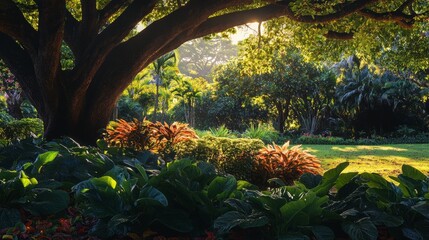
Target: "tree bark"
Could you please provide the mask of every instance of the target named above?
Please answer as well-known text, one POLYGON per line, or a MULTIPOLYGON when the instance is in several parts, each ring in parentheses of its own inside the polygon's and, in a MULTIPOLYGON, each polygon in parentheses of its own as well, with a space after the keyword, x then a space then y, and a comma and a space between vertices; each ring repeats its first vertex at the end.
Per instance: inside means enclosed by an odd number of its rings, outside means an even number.
POLYGON ((40 116, 44 122, 46 139, 52 139, 67 135, 84 144, 94 144, 99 135, 99 129, 104 128, 108 122, 117 100, 138 72, 158 58, 189 40, 225 30, 232 27, 256 20, 260 22, 281 16, 285 16, 297 22, 312 23, 328 23, 357 13, 363 16, 382 21, 392 21, 404 26, 412 26, 415 17, 420 17, 413 12, 407 15, 402 7, 390 13, 376 13, 364 8, 380 0, 361 0, 341 2, 334 7, 337 11, 323 15, 301 15, 294 12, 288 1, 275 1, 250 9, 221 13, 222 10, 251 6, 252 0, 223 0, 211 1, 189 0, 161 18, 152 22, 134 37, 125 39, 133 28, 153 11, 159 0, 112 0, 100 10, 96 9, 96 0, 81 0, 82 10, 81 20, 76 19, 67 9, 65 0, 51 0, 35 1, 38 9, 38 26, 35 30, 13 0, 0 0, 0 56, 16 77, 27 97, 37 109, 40 116), (70 47, 75 58, 75 67, 70 70, 62 70, 61 65, 61 46, 65 43, 70 47), (108 21, 118 12, 118 17, 112 22, 108 21))

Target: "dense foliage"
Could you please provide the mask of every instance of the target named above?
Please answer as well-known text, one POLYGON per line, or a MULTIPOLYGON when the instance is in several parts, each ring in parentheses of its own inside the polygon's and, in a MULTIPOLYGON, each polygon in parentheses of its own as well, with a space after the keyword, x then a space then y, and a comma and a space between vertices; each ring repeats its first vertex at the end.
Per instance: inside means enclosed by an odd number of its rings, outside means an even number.
POLYGON ((203 161, 177 160, 164 166, 157 163, 157 157, 147 152, 138 152, 117 148, 106 148, 102 140, 98 148, 81 146, 69 138, 54 142, 40 142, 27 140, 0 150, 0 212, 0 235, 4 238, 30 239, 36 237, 67 239, 74 238, 113 238, 118 239, 127 237, 154 239, 161 237, 203 238, 208 239, 220 238, 273 239, 293 238, 308 239, 330 239, 343 238, 357 240, 395 237, 395 239, 426 239, 428 235, 429 178, 411 166, 403 165, 401 174, 392 178, 396 185, 376 174, 341 173, 349 164, 344 163, 326 172, 322 176, 305 173, 292 186, 280 186, 261 191, 253 184, 236 178, 232 175, 218 173, 214 166, 203 161), (21 154, 15 154, 18 148, 21 154))

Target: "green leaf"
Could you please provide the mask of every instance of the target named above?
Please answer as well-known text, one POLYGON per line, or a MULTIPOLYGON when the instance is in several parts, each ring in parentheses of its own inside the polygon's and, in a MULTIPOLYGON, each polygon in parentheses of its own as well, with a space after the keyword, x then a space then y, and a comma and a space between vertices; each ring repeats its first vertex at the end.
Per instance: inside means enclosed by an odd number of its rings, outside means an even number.
POLYGON ((147 183, 149 179, 148 175, 147 175, 146 171, 143 166, 140 166, 142 165, 136 163, 135 166, 140 174, 142 178, 143 182, 143 184, 147 183))
POLYGON ((253 214, 247 215, 243 213, 236 211, 230 211, 217 218, 214 222, 214 228, 221 234, 229 232, 233 227, 239 226, 243 228, 249 228, 265 226, 270 221, 267 217, 261 214, 253 214))
POLYGON ((429 202, 427 201, 422 201, 413 206, 411 208, 419 213, 429 220, 429 202))
POLYGON ((342 173, 338 178, 335 185, 336 189, 338 190, 340 189, 347 184, 357 175, 358 175, 358 172, 350 172, 348 173, 342 173))
POLYGON ((422 236, 417 230, 409 228, 402 228, 402 232, 405 237, 409 239, 416 240, 424 240, 424 238, 422 236))
POLYGON ((67 192, 61 190, 33 189, 33 192, 38 192, 31 198, 29 203, 23 206, 26 210, 30 212, 34 215, 50 215, 55 214, 66 209, 70 201, 69 196, 67 192))
POLYGON ((245 189, 250 190, 258 190, 258 187, 257 186, 250 183, 244 180, 238 180, 237 183, 237 190, 241 190, 245 189))
POLYGON ((328 227, 319 225, 315 225, 317 226, 312 226, 311 230, 317 240, 331 240, 335 239, 335 235, 333 231, 328 227))
POLYGON ((282 226, 286 228, 289 227, 289 223, 293 221, 291 220, 294 220, 295 216, 306 207, 306 204, 304 200, 303 199, 299 199, 301 200, 293 201, 289 202, 283 205, 280 209, 281 214, 283 218, 285 224, 286 225, 282 226))
MULTIPOLYGON (((168 201, 165 195, 157 189, 151 186, 146 186, 140 191, 139 198, 147 199, 151 199, 158 202, 163 206, 165 207, 168 206, 168 201)), ((139 201, 138 199, 137 201, 139 201)))
POLYGON ((427 176, 420 171, 413 167, 409 165, 404 164, 402 167, 402 171, 404 176, 411 178, 415 180, 426 180, 427 178, 427 176))
POLYGON ((104 176, 99 178, 94 178, 90 179, 90 181, 94 186, 99 187, 105 187, 107 186, 113 189, 115 189, 117 185, 117 182, 112 177, 108 176, 104 176))
POLYGON ((365 215, 366 214, 371 217, 371 219, 375 225, 379 225, 389 227, 397 227, 401 226, 404 222, 403 218, 400 216, 393 216, 388 214, 388 213, 381 211, 365 211, 365 215))
POLYGON ((333 169, 328 170, 323 176, 320 184, 312 190, 319 196, 321 196, 326 195, 329 191, 334 185, 342 171, 350 164, 347 162, 343 162, 333 169))
POLYGON ((166 209, 165 211, 157 216, 157 221, 169 228, 178 232, 186 233, 192 231, 193 229, 193 225, 187 213, 181 210, 177 209, 166 209))
POLYGON ((342 228, 348 235, 352 240, 377 240, 378 234, 378 232, 376 227, 368 218, 364 218, 354 222, 346 222, 342 223, 342 228))
POLYGON ((212 199, 216 197, 219 200, 228 197, 231 192, 236 189, 237 185, 237 181, 236 180, 233 176, 225 177, 218 176, 209 184, 208 189, 208 197, 212 199))
POLYGON ((287 233, 284 235, 282 235, 277 239, 282 240, 309 240, 311 239, 307 236, 301 233, 287 233))
POLYGON ((20 222, 21 220, 20 214, 18 210, 16 209, 12 209, 0 208, 0 229, 11 228, 9 227, 14 227, 16 223, 20 222))
POLYGON ((286 185, 283 180, 282 180, 278 178, 271 178, 270 180, 269 178, 267 182, 271 184, 273 183, 276 184, 276 185, 281 187, 286 186, 286 185))
POLYGON ((58 156, 59 152, 57 151, 49 151, 44 153, 43 153, 38 156, 34 163, 33 169, 32 170, 32 174, 40 173, 42 167, 50 162, 54 161, 57 156, 58 156))
POLYGON ((317 175, 309 173, 305 173, 300 177, 299 182, 300 182, 305 185, 306 188, 311 189, 317 186, 321 183, 322 179, 322 177, 321 175, 317 175))

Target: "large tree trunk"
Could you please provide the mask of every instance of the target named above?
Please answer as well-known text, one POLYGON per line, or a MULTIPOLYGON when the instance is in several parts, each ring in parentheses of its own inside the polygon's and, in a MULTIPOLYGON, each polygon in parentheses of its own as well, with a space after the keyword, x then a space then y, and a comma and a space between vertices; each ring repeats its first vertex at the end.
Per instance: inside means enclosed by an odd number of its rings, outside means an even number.
MULTIPOLYGON (((63 136, 67 136, 72 138, 78 142, 83 144, 94 145, 98 139, 102 136, 102 131, 107 125, 115 108, 115 101, 111 100, 102 102, 91 101, 87 97, 88 101, 80 105, 72 106, 65 102, 59 104, 57 109, 42 112, 38 112, 44 121, 45 132, 44 133, 44 137, 49 140, 59 138, 63 136)), ((99 94, 103 94, 101 91, 99 94)))

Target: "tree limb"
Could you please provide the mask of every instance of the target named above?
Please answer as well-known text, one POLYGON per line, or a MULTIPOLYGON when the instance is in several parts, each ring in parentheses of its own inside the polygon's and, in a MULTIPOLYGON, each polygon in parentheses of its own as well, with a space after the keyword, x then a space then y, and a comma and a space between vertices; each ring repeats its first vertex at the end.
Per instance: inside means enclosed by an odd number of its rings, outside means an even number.
MULTIPOLYGON (((116 13, 122 8, 127 6, 129 4, 129 0, 111 0, 103 9, 99 11, 99 28, 102 27, 106 24, 110 17, 111 17, 116 13)), ((143 1, 145 0, 141 0, 139 1, 143 1)))
POLYGON ((12 0, 0 0, 0 31, 10 36, 14 39, 18 41, 29 51, 31 55, 35 55, 37 47, 37 33, 35 30, 27 21, 20 10, 12 0))
POLYGON ((325 37, 330 39, 345 40, 352 40, 355 34, 351 33, 342 32, 332 31, 331 30, 324 34, 325 37))
POLYGON ((65 0, 44 0, 38 2, 39 10, 39 44, 37 60, 35 62, 35 66, 36 76, 42 91, 46 93, 44 102, 52 108, 56 108, 58 93, 57 85, 61 84, 57 77, 61 70, 60 61, 64 27, 64 22, 66 11, 65 4, 65 0))
POLYGON ((96 0, 80 0, 82 8, 82 15, 81 32, 84 34, 93 33, 95 36, 98 32, 98 28, 97 30, 98 22, 98 13, 96 7, 96 0))
POLYGON ((38 111, 43 111, 42 94, 39 86, 36 80, 36 76, 34 70, 32 59, 30 56, 16 41, 6 34, 0 33, 0 46, 2 46, 0 49, 0 60, 2 58, 11 71, 16 77, 16 79, 26 94, 31 103, 35 106, 38 111))

